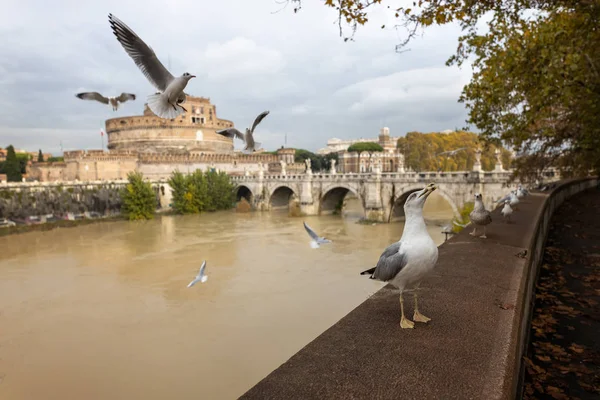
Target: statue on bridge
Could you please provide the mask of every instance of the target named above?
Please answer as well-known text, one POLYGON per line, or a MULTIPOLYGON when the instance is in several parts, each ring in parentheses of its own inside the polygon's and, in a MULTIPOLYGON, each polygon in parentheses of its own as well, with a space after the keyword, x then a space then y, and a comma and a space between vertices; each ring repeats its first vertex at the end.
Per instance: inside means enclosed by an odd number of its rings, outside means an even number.
POLYGON ((337 160, 333 159, 331 161, 330 169, 330 173, 332 174, 336 174, 336 170, 335 165, 336 165, 336 161, 337 160))
POLYGON ((306 173, 308 174, 312 174, 311 166, 311 162, 310 158, 306 158, 308 159, 305 159, 306 169, 306 173))
POLYGON ((281 160, 280 161, 281 169, 281 173, 282 175, 286 175, 286 165, 287 165, 285 161, 281 160))

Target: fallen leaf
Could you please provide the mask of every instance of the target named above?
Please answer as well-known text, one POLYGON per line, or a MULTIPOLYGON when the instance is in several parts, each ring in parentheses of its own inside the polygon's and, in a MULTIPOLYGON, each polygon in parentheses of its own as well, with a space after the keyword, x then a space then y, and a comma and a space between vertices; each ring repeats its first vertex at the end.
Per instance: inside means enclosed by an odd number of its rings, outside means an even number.
POLYGON ((551 360, 551 358, 547 356, 537 356, 535 357, 541 361, 546 362, 550 362, 551 360))

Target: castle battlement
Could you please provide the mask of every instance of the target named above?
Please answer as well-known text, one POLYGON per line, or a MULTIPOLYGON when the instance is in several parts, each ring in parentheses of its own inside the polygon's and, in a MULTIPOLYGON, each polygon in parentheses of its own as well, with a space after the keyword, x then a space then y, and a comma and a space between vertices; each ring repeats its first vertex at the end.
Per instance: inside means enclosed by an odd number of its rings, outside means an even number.
POLYGON ((66 151, 63 156, 66 163, 72 161, 126 161, 137 160, 139 156, 135 153, 130 151, 116 151, 106 152, 102 150, 77 150, 75 151, 66 151))
POLYGON ((243 163, 254 164, 260 162, 264 163, 277 162, 278 159, 276 155, 269 154, 251 155, 223 154, 211 153, 200 153, 196 154, 139 154, 139 160, 140 164, 160 164, 183 163, 192 163, 196 164, 203 163, 243 163))

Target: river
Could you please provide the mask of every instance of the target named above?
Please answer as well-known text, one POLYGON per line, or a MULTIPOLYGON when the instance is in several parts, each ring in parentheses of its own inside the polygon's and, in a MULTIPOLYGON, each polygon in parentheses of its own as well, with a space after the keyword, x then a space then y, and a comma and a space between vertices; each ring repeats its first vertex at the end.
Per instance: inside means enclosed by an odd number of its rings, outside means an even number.
MULTIPOLYGON (((335 216, 292 218, 283 213, 238 213, 231 211, 187 216, 163 216, 147 222, 110 222, 0 237, 0 399, 235 399, 385 284, 359 276, 359 272, 375 264, 384 248, 401 237, 402 223, 359 225, 350 211, 346 217, 335 216), (303 219, 319 234, 334 242, 312 250, 302 224, 303 219), (203 260, 207 260, 208 282, 187 288, 203 260)), ((435 191, 426 202, 425 217, 447 222, 453 215, 449 206, 435 191)), ((443 240, 440 227, 428 222, 432 237, 440 244, 443 240)))

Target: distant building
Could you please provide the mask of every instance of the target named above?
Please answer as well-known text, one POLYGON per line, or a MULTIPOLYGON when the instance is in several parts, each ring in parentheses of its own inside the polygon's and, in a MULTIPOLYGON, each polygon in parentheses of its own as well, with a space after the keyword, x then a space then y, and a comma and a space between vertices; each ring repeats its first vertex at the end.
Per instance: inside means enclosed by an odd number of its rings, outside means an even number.
POLYGON ((188 96, 183 106, 189 111, 171 120, 156 117, 145 103, 143 115, 112 118, 105 121, 105 130, 108 140, 108 152, 101 150, 78 150, 64 152, 64 162, 38 163, 36 152, 32 164, 28 169, 28 179, 42 181, 104 180, 125 179, 130 172, 139 171, 149 178, 168 178, 175 169, 185 173, 212 168, 234 175, 255 174, 261 169, 267 174, 269 166, 278 167, 280 159, 290 160, 289 150, 276 155, 263 153, 262 149, 249 155, 234 150, 233 139, 217 134, 215 131, 235 126, 232 121, 218 118, 216 106, 210 103, 210 98, 188 96))
POLYGON ((385 127, 381 129, 377 140, 364 140, 354 141, 354 143, 367 142, 375 142, 380 144, 383 148, 384 152, 375 152, 370 154, 365 152, 360 154, 355 152, 348 152, 346 148, 338 152, 339 164, 338 171, 342 173, 350 173, 373 172, 376 168, 383 172, 404 172, 404 157, 397 148, 397 138, 391 137, 389 128, 385 127))
POLYGON ((383 137, 381 133, 378 138, 374 138, 366 139, 362 138, 358 139, 350 139, 344 140, 336 138, 329 139, 327 142, 327 147, 319 149, 317 152, 317 154, 323 155, 331 153, 336 152, 347 150, 347 148, 356 143, 373 142, 379 143, 382 147, 386 148, 386 146, 396 148, 396 144, 399 137, 389 137, 389 128, 381 128, 381 132, 387 131, 387 136, 383 137), (385 141, 382 144, 381 140, 385 141))

